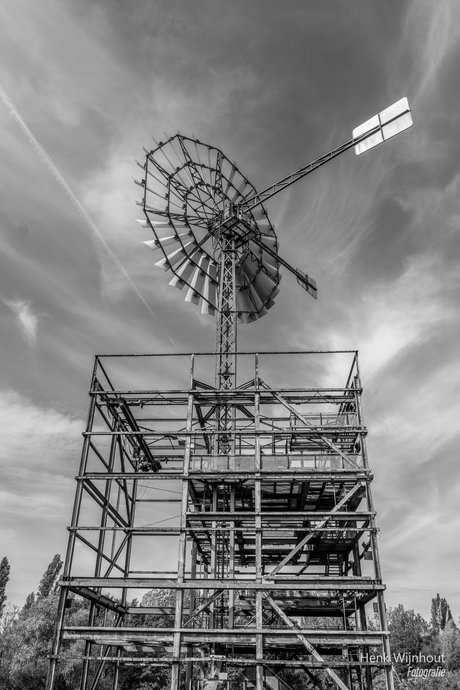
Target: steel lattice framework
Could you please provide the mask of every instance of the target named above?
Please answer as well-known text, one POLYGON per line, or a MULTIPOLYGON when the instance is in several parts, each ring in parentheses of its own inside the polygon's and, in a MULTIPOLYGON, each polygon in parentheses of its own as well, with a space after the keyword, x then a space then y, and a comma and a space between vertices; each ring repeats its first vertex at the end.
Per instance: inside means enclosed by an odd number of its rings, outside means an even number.
POLYGON ((168 668, 170 690, 216 690, 220 688, 290 689, 278 674, 289 667, 303 670, 306 687, 322 687, 327 680, 342 690, 372 690, 374 675, 382 673, 388 690, 393 689, 382 582, 361 405, 361 386, 357 353, 329 353, 349 357, 347 379, 335 388, 302 385, 301 371, 319 372, 309 360, 328 353, 306 353, 295 369, 294 383, 287 384, 290 361, 301 353, 237 353, 236 322, 247 323, 264 316, 274 303, 283 265, 306 291, 316 298, 316 282, 280 257, 276 235, 262 203, 352 146, 358 154, 405 129, 412 123, 406 98, 357 128, 349 142, 259 193, 219 149, 179 134, 147 150, 143 165, 142 225, 154 234, 146 244, 161 255, 156 264, 174 275, 170 284, 186 291, 185 300, 200 305, 203 314, 217 314, 215 380, 209 382, 209 355, 192 355, 187 373, 180 372, 182 358, 168 371, 183 375, 176 388, 144 384, 151 378, 151 356, 134 358, 134 362, 148 361, 147 375, 126 368, 127 357, 96 357, 90 392, 91 399, 63 577, 47 690, 55 689, 59 662, 68 642, 83 642, 81 690, 95 690, 108 672, 114 690, 127 669, 140 666, 168 668), (89 601, 87 624, 71 626, 65 611, 74 595, 89 601), (366 607, 372 601, 380 623, 377 630, 368 630, 366 607), (180 502, 180 516, 168 516, 168 506, 180 502), (158 549, 159 538, 166 539, 164 549, 158 549), (173 491, 179 498, 163 497, 173 491))

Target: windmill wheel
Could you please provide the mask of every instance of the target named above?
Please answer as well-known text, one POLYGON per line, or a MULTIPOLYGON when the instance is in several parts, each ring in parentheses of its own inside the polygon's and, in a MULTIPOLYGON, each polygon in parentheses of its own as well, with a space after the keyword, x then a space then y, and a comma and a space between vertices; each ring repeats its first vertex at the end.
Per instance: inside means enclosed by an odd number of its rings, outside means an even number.
POLYGON ((155 238, 144 243, 160 255, 156 265, 174 274, 170 284, 180 289, 187 288, 185 301, 200 305, 202 314, 214 314, 219 306, 221 240, 224 235, 234 237, 235 267, 235 294, 237 315, 240 322, 251 322, 265 315, 274 302, 280 279, 279 264, 273 253, 278 253, 278 244, 274 229, 262 205, 244 214, 245 232, 239 226, 229 227, 225 220, 246 198, 256 193, 255 188, 230 160, 218 149, 195 139, 177 134, 150 151, 145 150, 145 164, 137 163, 144 170, 144 180, 135 182, 143 188, 143 199, 135 203, 143 208, 145 218, 138 221, 143 227, 151 229, 155 238), (264 245, 271 253, 264 251, 264 245))

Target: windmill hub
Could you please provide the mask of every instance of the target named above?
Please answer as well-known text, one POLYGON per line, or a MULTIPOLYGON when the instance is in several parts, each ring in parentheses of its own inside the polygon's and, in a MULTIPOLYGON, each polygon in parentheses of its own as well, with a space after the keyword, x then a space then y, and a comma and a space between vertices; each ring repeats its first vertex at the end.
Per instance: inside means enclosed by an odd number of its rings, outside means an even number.
POLYGON ((258 226, 254 219, 233 204, 232 207, 226 209, 218 214, 214 223, 213 228, 214 233, 218 238, 223 234, 232 236, 235 241, 235 248, 238 248, 245 244, 250 238, 255 236, 260 233, 258 226))

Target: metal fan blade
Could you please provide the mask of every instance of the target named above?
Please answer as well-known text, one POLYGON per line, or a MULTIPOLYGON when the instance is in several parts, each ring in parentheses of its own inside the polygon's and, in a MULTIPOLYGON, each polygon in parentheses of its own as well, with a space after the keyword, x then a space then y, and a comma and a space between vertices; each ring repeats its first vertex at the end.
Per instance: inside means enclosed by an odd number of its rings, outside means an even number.
POLYGON ((179 238, 186 237, 190 237, 189 233, 182 233, 184 234, 169 236, 164 238, 146 241, 143 242, 153 250, 158 249, 177 244, 181 241, 179 238))
POLYGON ((252 283, 248 288, 248 290, 250 293, 253 301, 256 306, 256 312, 263 308, 263 300, 256 289, 252 283))
MULTIPOLYGON (((190 287, 186 294, 185 301, 194 303, 198 305, 200 296, 198 292, 196 292, 194 288, 190 287)), ((200 268, 196 267, 194 272, 192 276, 192 284, 197 282, 197 278, 199 277, 200 273, 200 268)))
POLYGON ((154 264, 162 268, 166 271, 167 270, 179 262, 192 250, 196 243, 192 240, 172 253, 154 264), (189 251, 185 251, 188 247, 189 251))
POLYGON ((148 241, 147 241, 142 242, 147 245, 150 249, 155 250, 159 248, 159 245, 157 240, 150 240, 148 241))
POLYGON ((243 191, 244 192, 248 184, 246 180, 244 179, 243 179, 239 186, 236 189, 236 190, 235 194, 230 198, 233 203, 238 196, 244 197, 243 191))
POLYGON ((233 181, 234 176, 236 171, 236 166, 234 165, 232 165, 230 173, 228 177, 226 188, 224 193, 227 195, 229 189, 233 181))
POLYGON ((249 286, 249 289, 252 299, 256 305, 256 310, 253 312, 255 317, 253 320, 260 318, 266 314, 267 310, 264 304, 265 299, 261 298, 259 294, 253 284, 249 286))
POLYGON ((249 295, 250 295, 249 289, 245 287, 241 287, 236 289, 236 307, 238 313, 243 312, 249 313, 257 310, 254 304, 251 300, 249 295))
MULTIPOLYGON (((181 226, 174 226, 168 221, 154 221, 148 218, 143 219, 135 219, 143 228, 152 228, 156 233, 160 230, 174 231, 175 227, 177 229, 181 227, 181 226)), ((187 226, 183 226, 184 228, 187 226)))
POLYGON ((185 300, 187 302, 191 302, 198 305, 201 296, 206 275, 206 271, 210 260, 207 256, 203 254, 200 259, 199 263, 192 275, 190 283, 190 287, 186 295, 185 300))
POLYGON ((202 254, 202 250, 198 248, 198 250, 189 256, 178 268, 175 276, 169 284, 182 289, 185 284, 189 282, 190 277, 193 271, 196 267, 196 262, 202 254))
POLYGON ((145 203, 142 201, 139 203, 136 201, 137 204, 141 206, 145 209, 154 213, 159 213, 164 215, 166 210, 152 206, 151 204, 145 203))
POLYGON ((277 283, 263 272, 259 272, 251 284, 251 288, 255 290, 260 299, 264 302, 266 301, 268 297, 273 298, 279 293, 279 289, 277 287, 277 283))
POLYGON ((206 315, 214 315, 215 313, 215 308, 211 306, 208 302, 201 298, 201 314, 206 315))
MULTIPOLYGON (((266 245, 268 250, 276 252, 277 248, 277 241, 275 237, 268 237, 264 236, 264 237, 260 239, 261 244, 266 245)), ((263 251, 261 246, 257 243, 250 240, 248 244, 252 252, 256 255, 260 254, 261 251, 263 251)), ((272 263, 275 261, 272 259, 272 263)))
POLYGON ((251 312, 246 312, 242 311, 244 312, 238 312, 237 317, 238 323, 242 324, 246 324, 254 322, 258 319, 258 315, 255 311, 251 312))
POLYGON ((169 285, 177 288, 181 290, 182 290, 185 284, 177 275, 174 275, 170 282, 169 281, 169 285))
POLYGON ((274 233, 275 229, 273 225, 263 223, 260 221, 257 222, 258 229, 262 236, 261 238, 265 241, 266 237, 268 239, 275 239, 275 243, 276 242, 276 238, 274 238, 274 233))
POLYGON ((241 269, 250 281, 256 274, 259 269, 259 266, 257 262, 253 260, 253 259, 249 254, 240 265, 241 269))
POLYGON ((267 271, 273 276, 273 278, 277 281, 281 280, 281 276, 278 271, 279 267, 278 265, 274 265, 273 263, 270 263, 270 260, 267 260, 263 257, 261 261, 262 264, 266 270, 267 271))
MULTIPOLYGON (((165 201, 165 195, 160 193, 145 185, 145 189, 150 193, 156 196, 162 200, 163 201, 165 201)), ((135 180, 134 180, 136 184, 140 184, 135 180)))
POLYGON ((257 292, 255 287, 252 284, 249 288, 254 301, 257 305, 257 311, 255 312, 255 316, 257 319, 260 318, 266 314, 268 310, 266 308, 258 293, 257 292))
POLYGON ((213 262, 211 262, 208 271, 211 278, 209 285, 209 291, 207 297, 212 306, 214 311, 217 307, 218 302, 217 295, 217 289, 218 285, 217 276, 217 265, 213 262))
POLYGON ((217 273, 215 264, 210 261, 207 272, 205 276, 203 290, 203 297, 201 307, 201 313, 204 314, 215 315, 216 299, 216 277, 217 273))
POLYGON ((266 219, 266 213, 264 209, 260 206, 258 206, 252 211, 252 215, 256 221, 258 221, 262 219, 266 219))
MULTIPOLYGON (((278 244, 277 239, 274 235, 275 234, 264 234, 260 237, 260 241, 267 246, 271 250, 276 252, 278 244)), ((259 228, 260 230, 260 225, 259 228)))
POLYGON ((188 278, 194 267, 194 265, 190 259, 187 259, 179 268, 169 283, 169 285, 176 287, 181 290, 182 290, 188 278))
POLYGON ((278 273, 279 265, 275 258, 265 251, 259 246, 253 242, 249 241, 248 245, 251 250, 255 256, 259 259, 266 269, 276 278, 278 273))
POLYGON ((247 280, 241 266, 235 266, 235 289, 236 303, 237 317, 240 323, 247 323, 249 315, 254 313, 257 308, 251 300, 251 294, 248 288, 247 280))

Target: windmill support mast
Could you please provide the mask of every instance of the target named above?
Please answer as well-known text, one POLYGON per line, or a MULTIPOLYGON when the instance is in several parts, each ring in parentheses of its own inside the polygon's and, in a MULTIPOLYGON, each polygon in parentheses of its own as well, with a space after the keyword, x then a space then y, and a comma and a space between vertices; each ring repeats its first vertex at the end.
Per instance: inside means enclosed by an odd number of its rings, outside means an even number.
MULTIPOLYGON (((220 253, 220 282, 216 337, 216 388, 223 392, 233 390, 236 386, 237 315, 236 311, 235 286, 236 282, 235 277, 236 251, 234 234, 223 225, 220 229, 219 237, 220 253)), ((232 418, 233 412, 230 406, 224 401, 216 407, 217 452, 225 454, 230 451, 232 444, 231 434, 226 434, 231 430, 233 422, 232 418)))

